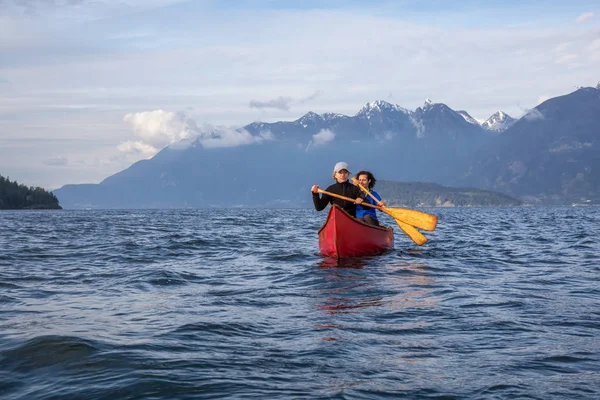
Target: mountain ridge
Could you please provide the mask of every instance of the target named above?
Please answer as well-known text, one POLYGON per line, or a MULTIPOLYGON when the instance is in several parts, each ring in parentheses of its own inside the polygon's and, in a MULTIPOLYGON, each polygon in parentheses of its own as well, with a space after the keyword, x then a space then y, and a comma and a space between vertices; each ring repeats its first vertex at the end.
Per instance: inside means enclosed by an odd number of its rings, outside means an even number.
POLYGON ((548 204, 566 204, 592 200, 597 204, 600 203, 600 115, 600 88, 587 87, 579 89, 569 94, 549 99, 537 106, 517 121, 507 130, 487 144, 472 161, 470 168, 457 183, 472 185, 479 188, 499 191, 512 195, 516 194, 528 202, 548 204))
MULTIPOLYGON (((413 112, 383 101, 371 102, 354 116, 326 113, 321 115, 310 112, 294 121, 254 122, 241 128, 254 139, 241 147, 206 148, 202 136, 193 140, 186 146, 170 145, 149 160, 143 160, 104 180, 99 187, 71 185, 54 191, 64 204, 92 204, 94 198, 103 200, 97 203, 106 207, 235 205, 264 206, 275 204, 311 205, 305 191, 316 183, 325 186, 330 179, 330 169, 336 161, 345 160, 356 168, 372 170, 378 179, 403 182, 416 181, 497 191, 533 203, 566 204, 574 199, 593 198, 598 191, 599 169, 590 159, 595 156, 584 150, 596 148, 600 115, 595 102, 599 88, 585 88, 564 96, 566 101, 548 109, 549 100, 534 108, 504 131, 494 134, 466 120, 464 115, 441 103, 427 102, 413 112), (572 184, 554 185, 542 168, 551 168, 554 174, 572 169, 573 165, 561 158, 570 149, 585 153, 578 166, 580 184, 571 176, 564 178, 572 184), (586 140, 572 140, 582 129, 586 131, 586 140), (522 180, 518 174, 526 176, 528 171, 538 177, 533 180, 522 180), (561 123, 546 123, 558 114, 561 123), (590 108, 581 106, 588 100, 590 108), (257 140, 266 137, 270 140, 257 140)), ((219 139, 220 132, 214 131, 212 139, 219 139)))

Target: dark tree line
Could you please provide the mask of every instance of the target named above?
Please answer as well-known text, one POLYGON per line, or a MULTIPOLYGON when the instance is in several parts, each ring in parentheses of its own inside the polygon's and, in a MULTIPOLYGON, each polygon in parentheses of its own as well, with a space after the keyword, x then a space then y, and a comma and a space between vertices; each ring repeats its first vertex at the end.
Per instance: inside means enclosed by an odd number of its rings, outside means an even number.
POLYGON ((414 182, 406 183, 387 181, 378 181, 375 190, 379 193, 389 206, 405 206, 409 207, 426 206, 442 206, 446 205, 455 206, 509 206, 520 205, 521 201, 501 193, 470 188, 453 188, 431 183, 426 183, 414 182))
POLYGON ((57 198, 54 194, 39 187, 28 187, 15 181, 11 182, 9 178, 6 178, 0 175, 0 209, 62 209, 57 198))

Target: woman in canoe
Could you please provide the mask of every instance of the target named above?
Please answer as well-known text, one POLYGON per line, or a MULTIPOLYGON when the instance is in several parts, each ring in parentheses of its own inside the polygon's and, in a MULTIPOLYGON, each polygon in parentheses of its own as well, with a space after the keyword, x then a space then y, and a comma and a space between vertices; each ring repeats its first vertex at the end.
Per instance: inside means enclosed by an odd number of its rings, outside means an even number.
POLYGON ((339 162, 335 164, 333 172, 333 178, 336 182, 328 187, 325 191, 332 193, 355 199, 354 203, 324 194, 320 197, 318 192, 319 186, 314 184, 311 189, 314 206, 317 211, 321 211, 329 204, 336 204, 354 217, 356 216, 356 205, 362 203, 366 198, 364 194, 359 187, 347 182, 350 174, 348 164, 344 162, 339 162))
MULTIPOLYGON (((380 207, 385 205, 378 193, 373 190, 376 180, 372 173, 368 171, 361 171, 356 174, 356 179, 355 183, 357 183, 364 188, 368 189, 369 191, 377 200, 373 199, 371 196, 367 195, 366 199, 369 203, 380 207)), ((376 213, 376 209, 369 207, 358 205, 356 207, 356 218, 363 220, 366 223, 370 225, 379 226, 379 222, 376 213)))

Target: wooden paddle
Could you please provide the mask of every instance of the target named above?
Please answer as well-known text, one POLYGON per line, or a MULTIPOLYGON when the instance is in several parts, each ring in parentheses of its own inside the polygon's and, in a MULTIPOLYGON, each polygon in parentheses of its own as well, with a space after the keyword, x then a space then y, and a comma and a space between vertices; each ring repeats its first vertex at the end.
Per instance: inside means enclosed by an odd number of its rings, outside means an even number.
POLYGON ((398 225, 403 232, 414 242, 420 246, 427 242, 428 239, 420 232, 416 228, 411 225, 409 225, 398 220, 395 220, 398 225))
MULTIPOLYGON (((406 223, 398 219, 394 218, 396 222, 403 232, 413 240, 416 244, 420 246, 427 242, 427 238, 413 226, 406 223)), ((368 195, 376 202, 382 201, 376 198, 369 190, 361 185, 356 178, 351 178, 352 183, 356 185, 368 195)), ((385 211, 385 207, 381 206, 381 210, 385 211)))
MULTIPOLYGON (((433 231, 437 224, 437 216, 418 211, 401 208, 388 208, 384 206, 380 209, 389 215, 406 223, 426 230, 433 231)), ((359 187, 372 198, 377 202, 381 200, 376 199, 368 189, 359 184, 357 178, 351 178, 352 182, 359 187)))
MULTIPOLYGON (((402 231, 414 241, 419 246, 427 242, 428 239, 422 234, 413 226, 401 221, 397 219, 392 216, 402 231)), ((334 197, 342 199, 348 201, 354 202, 356 200, 350 198, 332 193, 319 189, 318 192, 324 194, 334 197)), ((376 206, 371 204, 367 202, 363 202, 360 206, 366 206, 381 210, 382 210, 382 207, 376 206)))
MULTIPOLYGON (((430 231, 434 230, 437 224, 437 216, 414 210, 402 208, 392 208, 375 206, 369 203, 368 204, 364 203, 363 205, 377 209, 391 216, 396 220, 399 220, 412 226, 430 231)), ((320 194, 321 193, 327 194, 333 197, 337 197, 345 200, 354 202, 354 199, 339 197, 339 195, 323 191, 319 189, 320 194)))

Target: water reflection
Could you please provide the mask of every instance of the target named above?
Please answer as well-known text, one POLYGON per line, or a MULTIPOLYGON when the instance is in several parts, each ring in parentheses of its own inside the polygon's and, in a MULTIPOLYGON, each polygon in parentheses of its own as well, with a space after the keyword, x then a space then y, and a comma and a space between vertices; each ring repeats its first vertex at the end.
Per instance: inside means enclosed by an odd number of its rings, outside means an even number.
MULTIPOLYGON (((405 251, 380 257, 358 258, 342 260, 320 260, 317 264, 324 279, 320 283, 314 297, 316 301, 314 305, 316 320, 314 327, 324 352, 344 353, 347 357, 344 362, 333 367, 337 369, 352 368, 364 362, 385 367, 390 371, 401 371, 421 377, 425 375, 431 366, 435 365, 436 357, 432 350, 439 346, 431 336, 418 334, 430 329, 431 321, 428 310, 435 308, 438 301, 435 295, 437 285, 433 269, 426 263, 427 257, 417 249, 414 253, 405 251), (367 355, 361 351, 367 343, 378 350, 367 355)), ((341 391, 366 382, 350 377, 343 380, 333 380, 324 377, 324 390, 341 391)))
POLYGON ((329 257, 325 257, 317 264, 320 268, 324 269, 333 268, 343 268, 360 269, 364 268, 372 257, 355 257, 340 259, 329 257))
POLYGON ((424 262, 404 261, 399 261, 385 265, 386 269, 390 272, 386 278, 387 285, 397 292, 388 298, 388 307, 392 308, 396 310, 410 308, 434 308, 437 304, 437 298, 431 294, 435 285, 435 279, 429 274, 429 268, 424 262))
POLYGON ((326 304, 322 304, 317 307, 320 309, 326 311, 331 314, 344 313, 348 313, 353 312, 357 309, 367 307, 372 307, 379 306, 383 305, 383 298, 379 297, 370 299, 364 299, 360 301, 354 301, 343 298, 331 297, 326 300, 326 304))
POLYGON ((321 312, 320 321, 314 327, 324 332, 323 341, 337 341, 344 332, 351 331, 354 325, 367 323, 372 324, 375 319, 380 321, 370 328, 397 331, 419 329, 427 325, 427 321, 405 321, 403 316, 405 312, 418 308, 434 308, 437 304, 437 299, 432 294, 436 280, 431 276, 429 267, 422 261, 391 259, 385 259, 374 257, 362 257, 338 260, 324 259, 319 261, 317 266, 327 273, 325 277, 328 283, 321 286, 316 295, 317 303, 313 306, 321 312))
MULTIPOLYGON (((398 256, 359 258, 340 260, 320 260, 318 264, 325 277, 325 282, 320 284, 315 297, 318 322, 314 326, 325 351, 345 352, 362 359, 361 349, 365 342, 381 345, 381 351, 372 352, 368 357, 373 364, 387 366, 393 370, 408 371, 421 375, 421 371, 436 361, 431 349, 437 347, 427 335, 416 337, 414 333, 428 328, 429 319, 423 309, 436 308, 437 300, 433 293, 437 285, 431 268, 419 258, 420 254, 402 253, 398 256)), ((358 379, 332 380, 325 378, 324 389, 338 391, 366 383, 358 379)), ((337 365, 336 368, 345 368, 347 365, 337 365)), ((351 355, 349 362, 354 362, 351 355)))
POLYGON ((416 261, 395 260, 379 264, 374 262, 373 257, 359 257, 339 260, 328 258, 319 261, 318 265, 321 269, 328 270, 327 278, 331 283, 329 288, 320 290, 320 294, 329 294, 317 308, 326 311, 331 314, 352 312, 365 308, 384 306, 394 311, 411 307, 422 307, 433 308, 437 303, 436 299, 431 293, 436 280, 429 274, 429 268, 424 262, 416 261), (351 270, 364 270, 354 272, 351 270), (367 265, 372 268, 365 268, 367 265))

